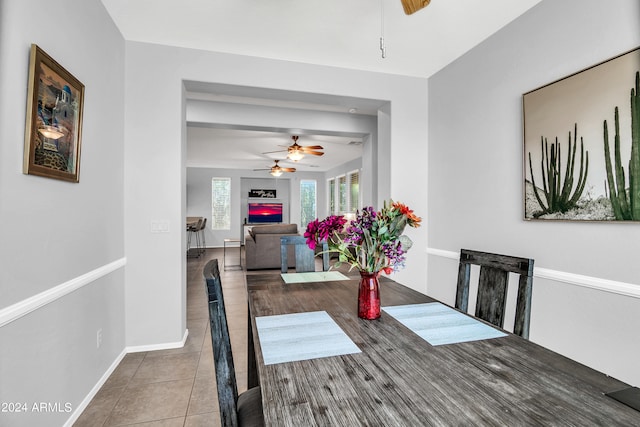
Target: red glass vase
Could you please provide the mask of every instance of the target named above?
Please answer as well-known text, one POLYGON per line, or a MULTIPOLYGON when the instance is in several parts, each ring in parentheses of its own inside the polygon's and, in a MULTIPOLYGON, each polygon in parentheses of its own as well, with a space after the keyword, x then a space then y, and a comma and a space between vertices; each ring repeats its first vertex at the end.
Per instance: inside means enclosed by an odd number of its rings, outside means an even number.
POLYGON ((358 298, 358 316, 363 319, 372 320, 380 318, 380 299, 378 278, 380 273, 378 272, 372 273, 360 271, 361 278, 359 287, 358 298))

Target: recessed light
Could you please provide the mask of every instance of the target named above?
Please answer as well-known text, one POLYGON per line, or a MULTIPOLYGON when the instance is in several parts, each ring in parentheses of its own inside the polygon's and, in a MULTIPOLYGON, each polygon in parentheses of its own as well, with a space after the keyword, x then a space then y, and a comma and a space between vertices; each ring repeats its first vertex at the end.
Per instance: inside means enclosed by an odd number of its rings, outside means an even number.
POLYGON ((358 111, 357 108, 351 108, 347 111, 352 114, 353 114, 357 112, 358 111))

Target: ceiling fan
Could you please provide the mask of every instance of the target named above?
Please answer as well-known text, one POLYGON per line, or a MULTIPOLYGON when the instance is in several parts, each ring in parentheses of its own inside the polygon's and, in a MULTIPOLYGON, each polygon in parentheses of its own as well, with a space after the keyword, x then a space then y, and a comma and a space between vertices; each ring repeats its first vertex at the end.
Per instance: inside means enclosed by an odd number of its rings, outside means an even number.
POLYGON ((306 155, 312 155, 321 156, 325 153, 316 150, 321 150, 324 148, 318 145, 312 146, 301 146, 297 144, 299 137, 297 136, 293 136, 291 137, 294 142, 292 145, 287 147, 287 150, 281 150, 263 153, 263 154, 267 154, 288 151, 287 158, 295 162, 300 160, 306 155))
POLYGON ((430 2, 430 0, 401 0, 404 10, 405 14, 410 15, 427 6, 430 2))
POLYGON ((278 165, 279 160, 275 160, 275 164, 272 167, 263 169, 254 169, 254 171, 256 171, 269 170, 271 175, 277 177, 281 176, 283 172, 295 172, 296 170, 297 169, 293 168, 282 167, 278 165))

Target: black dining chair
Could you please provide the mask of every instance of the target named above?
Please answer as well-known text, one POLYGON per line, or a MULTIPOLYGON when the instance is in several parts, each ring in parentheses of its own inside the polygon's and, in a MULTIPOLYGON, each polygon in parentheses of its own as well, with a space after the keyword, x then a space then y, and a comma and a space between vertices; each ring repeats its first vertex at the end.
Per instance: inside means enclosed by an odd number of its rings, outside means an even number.
MULTIPOLYGON (((295 268, 297 273, 304 272, 312 272, 316 271, 315 260, 315 251, 309 248, 306 242, 306 238, 303 236, 281 236, 281 273, 287 273, 288 269, 287 261, 288 259, 288 247, 293 245, 295 253, 295 268)), ((323 271, 329 271, 329 260, 328 245, 326 241, 321 244, 322 252, 322 267, 323 271)))
POLYGON ((206 263, 203 272, 207 289, 212 342, 221 424, 224 427, 249 426, 264 426, 261 390, 259 386, 250 389, 238 395, 233 358, 224 302, 219 268, 217 258, 206 263))
POLYGON ((460 256, 455 307, 466 313, 468 309, 471 265, 479 265, 480 269, 475 316, 499 327, 503 328, 509 277, 509 273, 514 273, 519 275, 514 328, 514 333, 528 339, 529 335, 531 307, 534 259, 509 256, 462 249, 460 256))

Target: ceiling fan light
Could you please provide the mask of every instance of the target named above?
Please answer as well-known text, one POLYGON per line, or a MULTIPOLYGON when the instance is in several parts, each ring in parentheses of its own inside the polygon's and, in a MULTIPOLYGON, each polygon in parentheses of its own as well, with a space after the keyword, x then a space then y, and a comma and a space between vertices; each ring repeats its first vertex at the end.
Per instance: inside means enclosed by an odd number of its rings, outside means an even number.
POLYGON ((295 162, 296 162, 300 160, 304 157, 304 154, 298 150, 293 151, 292 149, 286 157, 295 162))
POLYGON ((282 175, 282 171, 279 169, 273 169, 275 170, 271 170, 270 174, 275 177, 278 177, 282 175))

